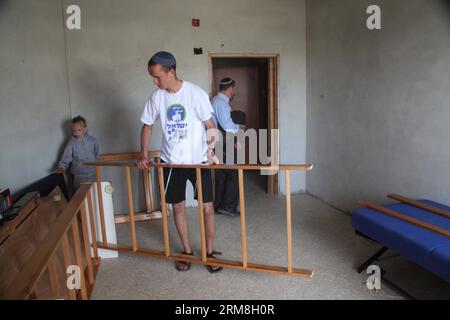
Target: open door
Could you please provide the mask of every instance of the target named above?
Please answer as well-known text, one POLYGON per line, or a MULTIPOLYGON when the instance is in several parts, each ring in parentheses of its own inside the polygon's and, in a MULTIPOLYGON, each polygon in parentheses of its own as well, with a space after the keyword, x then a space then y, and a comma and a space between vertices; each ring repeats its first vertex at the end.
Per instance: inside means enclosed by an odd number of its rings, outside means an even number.
MULTIPOLYGON (((209 54, 211 88, 210 92, 212 97, 218 93, 218 84, 220 80, 225 77, 230 77, 236 80, 237 85, 236 96, 230 103, 232 110, 237 110, 244 111, 247 116, 247 128, 252 128, 256 130, 263 129, 267 129, 269 133, 271 129, 278 129, 277 99, 277 77, 278 55, 264 55, 246 54, 242 55, 236 54, 209 54)), ((274 195, 278 195, 278 174, 258 177, 258 184, 268 193, 274 195)), ((273 141, 268 140, 267 151, 271 154, 273 141)))

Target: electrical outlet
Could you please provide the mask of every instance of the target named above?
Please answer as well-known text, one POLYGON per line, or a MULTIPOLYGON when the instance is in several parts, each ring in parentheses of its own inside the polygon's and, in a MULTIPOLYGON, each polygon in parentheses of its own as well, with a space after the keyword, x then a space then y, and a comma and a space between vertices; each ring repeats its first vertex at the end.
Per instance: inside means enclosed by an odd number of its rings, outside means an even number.
POLYGON ((199 48, 195 48, 193 49, 194 55, 202 55, 203 53, 203 51, 201 47, 199 48))

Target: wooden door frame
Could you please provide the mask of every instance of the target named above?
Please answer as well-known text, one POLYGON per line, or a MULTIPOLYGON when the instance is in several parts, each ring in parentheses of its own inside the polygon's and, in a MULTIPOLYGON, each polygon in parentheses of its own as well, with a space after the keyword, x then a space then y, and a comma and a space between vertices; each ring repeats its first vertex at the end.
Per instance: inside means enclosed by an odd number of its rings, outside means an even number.
MULTIPOLYGON (((278 129, 278 88, 279 74, 278 70, 280 55, 276 53, 270 54, 248 53, 214 53, 208 52, 208 62, 210 85, 209 89, 210 95, 214 95, 214 87, 215 87, 213 75, 213 64, 212 62, 214 58, 233 58, 240 59, 244 58, 249 59, 253 58, 258 59, 262 58, 264 59, 268 59, 269 64, 268 77, 268 90, 269 100, 268 105, 269 109, 268 116, 268 128, 269 134, 271 129, 278 129)), ((277 196, 279 193, 279 174, 268 176, 267 192, 272 195, 277 196)), ((268 152, 271 152, 269 143, 268 152)))

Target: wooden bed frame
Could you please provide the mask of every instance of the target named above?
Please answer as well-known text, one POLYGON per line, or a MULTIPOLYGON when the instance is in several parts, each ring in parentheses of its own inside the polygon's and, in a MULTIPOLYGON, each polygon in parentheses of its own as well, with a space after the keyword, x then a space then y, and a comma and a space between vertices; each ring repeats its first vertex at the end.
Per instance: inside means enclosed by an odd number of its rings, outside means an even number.
MULTIPOLYGON (((134 212, 131 176, 131 170, 137 167, 136 161, 141 155, 137 152, 102 155, 99 162, 86 163, 86 165, 95 166, 96 170, 98 194, 101 194, 100 186, 102 178, 101 173, 101 167, 118 167, 124 170, 128 196, 128 214, 124 216, 130 224, 131 246, 115 245, 107 243, 103 204, 99 196, 99 209, 102 234, 102 240, 96 244, 100 248, 128 252, 160 258, 187 262, 205 265, 272 273, 285 275, 310 277, 314 276, 312 270, 294 268, 292 264, 292 238, 291 215, 291 194, 290 171, 312 171, 313 165, 280 165, 276 166, 260 165, 173 165, 160 163, 158 151, 148 151, 148 157, 155 159, 151 167, 157 171, 159 185, 162 216, 162 230, 164 242, 164 250, 159 250, 139 248, 137 244, 135 221, 141 221, 134 212), (268 170, 285 171, 286 194, 287 262, 287 267, 252 263, 248 261, 246 235, 245 197, 244 192, 244 178, 243 173, 247 170, 268 170), (205 236, 204 213, 202 194, 201 168, 206 169, 215 169, 238 170, 238 175, 241 213, 240 217, 241 233, 242 261, 236 261, 212 258, 207 257, 205 236), (200 226, 201 249, 202 253, 201 257, 195 257, 171 252, 169 240, 168 219, 168 211, 164 193, 163 168, 191 168, 196 170, 197 180, 197 189, 200 226)), ((151 191, 151 184, 144 185, 146 194, 145 199, 151 201, 151 197, 147 193, 151 191)), ((152 172, 144 170, 144 182, 148 182, 147 176, 152 172)), ((150 202, 146 202, 148 209, 150 202)), ((154 206, 152 201, 150 206, 154 206)))

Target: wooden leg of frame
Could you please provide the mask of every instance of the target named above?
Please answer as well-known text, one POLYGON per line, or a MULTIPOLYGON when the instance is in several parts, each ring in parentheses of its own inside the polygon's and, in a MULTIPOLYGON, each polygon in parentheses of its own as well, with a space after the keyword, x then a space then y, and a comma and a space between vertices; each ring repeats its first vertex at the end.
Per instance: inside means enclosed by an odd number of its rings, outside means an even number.
POLYGON ((247 262, 248 264, 247 258, 246 233, 245 205, 244 188, 243 170, 241 169, 238 170, 239 188, 240 207, 241 231, 241 237, 242 251, 243 267, 247 269, 247 262))
POLYGON ((72 221, 72 231, 74 243, 75 248, 76 262, 80 270, 80 285, 81 299, 86 300, 88 299, 86 284, 84 276, 84 268, 81 250, 80 238, 77 218, 76 215, 72 221))
POLYGON ((106 245, 107 243, 106 229, 105 225, 104 210, 102 192, 102 185, 101 168, 100 166, 96 166, 96 167, 97 189, 99 210, 100 220, 101 225, 102 235, 103 244, 106 245))
POLYGON ((203 198, 202 187, 201 170, 200 168, 196 168, 197 193, 197 197, 199 209, 200 223, 201 248, 202 252, 202 261, 205 262, 207 261, 207 255, 205 231, 204 212, 203 198))
POLYGON ((137 244, 136 233, 134 216, 133 195, 132 191, 131 172, 131 168, 129 167, 125 167, 125 172, 127 189, 128 199, 128 204, 130 220, 131 241, 133 250, 135 253, 137 250, 137 244))
POLYGON ((88 276, 89 283, 92 284, 95 282, 93 270, 91 256, 89 239, 86 219, 87 221, 86 215, 86 211, 83 203, 80 209, 81 225, 83 239, 85 256, 86 260, 86 264, 88 276))
POLYGON ((163 233, 165 249, 165 253, 166 257, 170 257, 169 231, 168 233, 168 221, 167 206, 165 198, 165 189, 163 172, 163 168, 158 168, 158 175, 160 194, 161 207, 163 219, 163 233))
MULTIPOLYGON (((62 240, 62 245, 64 258, 64 262, 66 270, 67 272, 67 268, 71 265, 72 265, 70 256, 69 243, 67 233, 65 233, 62 240)), ((68 295, 70 300, 76 300, 76 294, 74 289, 70 289, 67 287, 67 283, 66 281, 66 286, 68 291, 68 295)))
POLYGON ((286 212, 287 234, 287 244, 288 266, 288 272, 292 274, 292 235, 291 214, 291 190, 290 177, 290 173, 287 169, 285 172, 286 192, 286 212))
POLYGON ((98 252, 95 227, 94 213, 91 193, 92 189, 91 189, 87 196, 88 202, 89 215, 90 227, 93 250, 95 261, 98 265, 99 260, 98 257, 98 252))

